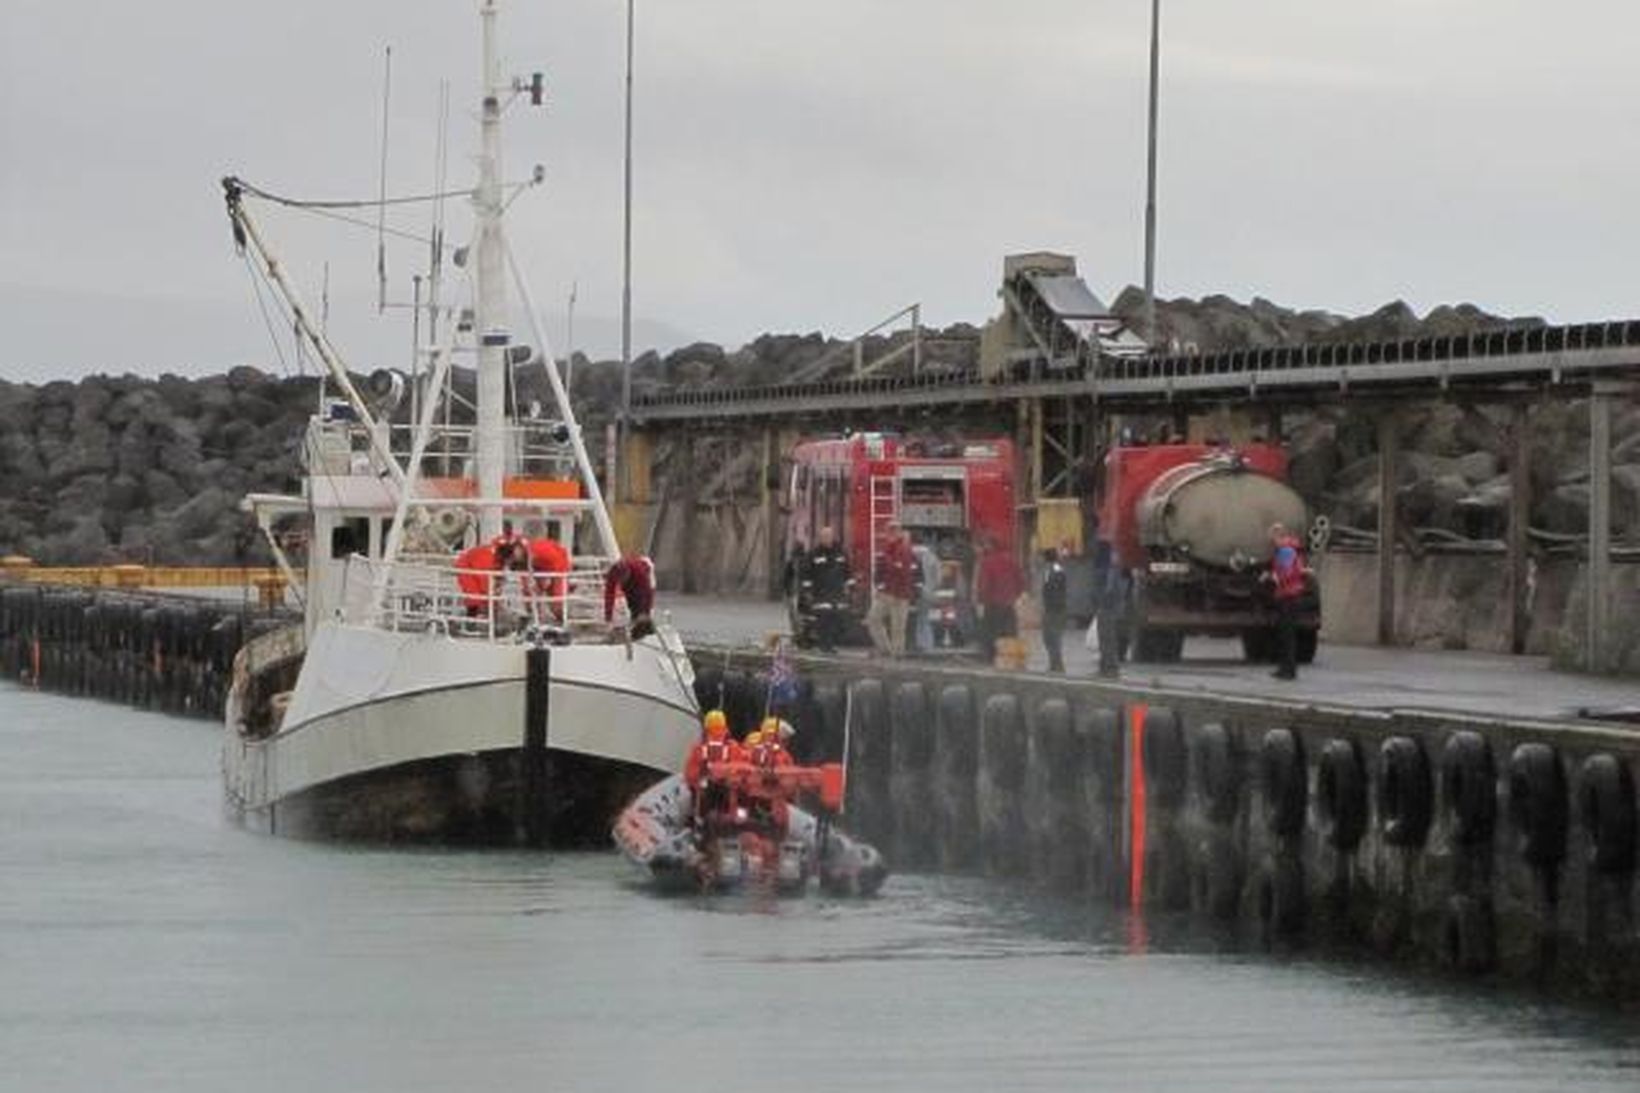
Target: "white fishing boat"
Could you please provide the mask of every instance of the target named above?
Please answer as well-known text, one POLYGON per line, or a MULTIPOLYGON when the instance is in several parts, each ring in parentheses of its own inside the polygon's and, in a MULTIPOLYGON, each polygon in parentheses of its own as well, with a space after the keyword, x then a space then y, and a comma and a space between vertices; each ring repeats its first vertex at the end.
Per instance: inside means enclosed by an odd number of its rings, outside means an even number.
POLYGON ((495 1, 484 0, 479 176, 470 194, 475 219, 469 245, 448 249, 435 232, 425 332, 409 377, 380 370, 359 385, 274 254, 252 208, 274 196, 237 178, 223 181, 234 234, 324 372, 324 391, 303 443, 304 488, 294 496, 254 495, 245 501, 303 602, 303 622, 250 641, 239 658, 227 707, 223 768, 228 809, 250 827, 283 834, 360 839, 589 844, 607 842, 611 822, 628 799, 677 767, 698 734, 698 708, 686 651, 663 617, 643 627, 621 614, 606 622, 604 574, 622 554, 583 437, 525 279, 503 231, 504 207, 542 176, 511 186, 501 180, 500 126, 507 103, 540 98, 541 78, 503 79, 498 62, 495 1), (472 551, 514 530, 537 545, 550 538, 565 547, 570 564, 546 564, 528 548, 513 557, 519 568, 495 569, 472 551), (543 361, 552 404, 522 416, 507 412, 511 369, 543 361), (452 424, 452 358, 460 352, 476 359, 476 396, 469 424, 452 424), (438 281, 446 248, 470 279, 470 296, 441 305, 438 281), (510 328, 510 291, 514 290, 534 346, 516 343, 510 328), (292 561, 290 522, 298 523, 306 561, 292 561))

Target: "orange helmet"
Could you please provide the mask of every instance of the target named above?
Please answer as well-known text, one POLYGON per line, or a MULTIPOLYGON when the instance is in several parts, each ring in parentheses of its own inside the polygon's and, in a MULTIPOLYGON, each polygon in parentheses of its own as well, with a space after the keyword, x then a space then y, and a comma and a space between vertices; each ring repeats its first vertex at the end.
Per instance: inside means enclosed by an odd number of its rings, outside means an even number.
POLYGON ((707 736, 715 739, 725 737, 728 733, 728 723, 725 713, 721 710, 714 709, 707 712, 704 718, 704 728, 707 736))

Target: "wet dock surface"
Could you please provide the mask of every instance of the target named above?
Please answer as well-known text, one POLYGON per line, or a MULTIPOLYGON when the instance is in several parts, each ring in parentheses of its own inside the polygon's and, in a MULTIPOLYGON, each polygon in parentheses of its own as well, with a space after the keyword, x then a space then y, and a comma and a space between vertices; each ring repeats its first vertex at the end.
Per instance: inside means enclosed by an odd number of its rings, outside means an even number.
MULTIPOLYGON (((1302 669, 1296 683, 1270 679, 1269 667, 1245 663, 1237 640, 1193 638, 1186 642, 1183 661, 1175 665, 1123 664, 1124 682, 1253 698, 1271 697, 1319 705, 1388 710, 1429 711, 1547 721, 1577 721, 1584 711, 1630 710, 1640 724, 1640 680, 1591 677, 1552 670, 1547 658, 1322 644, 1315 664, 1302 669)), ((716 645, 751 645, 786 627, 784 606, 771 602, 663 595, 661 604, 687 638, 716 645)), ((1068 675, 1094 677, 1096 657, 1084 647, 1082 631, 1069 631, 1063 644, 1068 675)), ((1028 670, 1040 672, 1046 669, 1046 654, 1032 633, 1028 670)), ((942 653, 929 658, 932 662, 980 666, 976 657, 964 658, 942 653)), ((850 649, 839 655, 864 662, 874 654, 864 649, 850 649)))

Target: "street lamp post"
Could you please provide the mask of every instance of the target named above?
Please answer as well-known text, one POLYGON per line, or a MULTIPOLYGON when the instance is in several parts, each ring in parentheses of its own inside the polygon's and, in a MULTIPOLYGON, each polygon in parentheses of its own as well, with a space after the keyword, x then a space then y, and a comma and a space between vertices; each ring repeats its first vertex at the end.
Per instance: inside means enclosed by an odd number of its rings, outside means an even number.
POLYGON ((1157 137, 1159 91, 1159 18, 1160 0, 1152 0, 1148 126, 1148 151, 1147 194, 1145 228, 1145 324, 1146 340, 1154 347, 1157 335, 1154 292, 1156 213, 1157 137))
MULTIPOLYGON (((627 0, 626 40, 624 186, 623 241, 622 344, 622 395, 620 421, 621 441, 625 441, 629 427, 631 400, 631 274, 632 252, 633 136, 633 89, 635 0, 627 0)), ((613 485, 613 491, 619 501, 627 501, 626 492, 619 485, 621 474, 613 485)))

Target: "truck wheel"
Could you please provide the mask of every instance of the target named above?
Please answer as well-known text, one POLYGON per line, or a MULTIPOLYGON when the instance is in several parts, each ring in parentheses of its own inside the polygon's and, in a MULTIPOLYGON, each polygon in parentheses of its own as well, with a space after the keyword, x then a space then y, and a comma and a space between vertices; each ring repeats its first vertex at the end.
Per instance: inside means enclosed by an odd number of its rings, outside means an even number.
POLYGON ((1311 629, 1300 629, 1296 635, 1296 659, 1298 663, 1307 665, 1313 663, 1317 652, 1319 634, 1317 630, 1311 629))
POLYGON ((1268 628, 1249 628, 1241 632, 1241 640, 1245 660, 1251 663, 1268 663, 1274 659, 1275 649, 1274 635, 1268 628))

